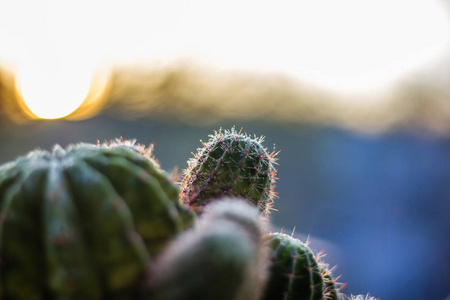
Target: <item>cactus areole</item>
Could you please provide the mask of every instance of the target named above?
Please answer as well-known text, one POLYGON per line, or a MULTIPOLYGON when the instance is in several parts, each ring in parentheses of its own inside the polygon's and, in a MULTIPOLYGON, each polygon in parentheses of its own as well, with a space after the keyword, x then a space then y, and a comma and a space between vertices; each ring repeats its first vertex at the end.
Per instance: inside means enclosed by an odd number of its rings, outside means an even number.
POLYGON ((86 144, 72 145, 64 149, 56 145, 52 152, 37 150, 0 167, 0 299, 131 299, 141 276, 145 273, 152 258, 160 253, 170 239, 190 225, 195 217, 192 212, 178 203, 178 188, 153 160, 149 150, 130 141, 117 141, 100 145, 86 144))
POLYGON ((252 138, 246 134, 232 130, 219 131, 212 135, 207 143, 203 143, 204 148, 199 148, 198 151, 188 163, 188 167, 184 172, 184 177, 182 183, 182 201, 191 206, 196 212, 201 212, 203 208, 214 199, 227 196, 243 197, 256 206, 263 212, 268 213, 273 205, 273 198, 277 195, 274 191, 276 171, 274 165, 276 161, 275 152, 269 153, 262 144, 264 137, 252 138))

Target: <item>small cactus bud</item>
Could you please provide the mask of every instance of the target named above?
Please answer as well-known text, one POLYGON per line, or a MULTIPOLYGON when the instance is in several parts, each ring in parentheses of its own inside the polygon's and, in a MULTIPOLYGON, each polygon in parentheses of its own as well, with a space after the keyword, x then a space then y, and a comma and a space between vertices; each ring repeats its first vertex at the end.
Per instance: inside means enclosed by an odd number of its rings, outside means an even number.
POLYGON ((253 138, 233 128, 225 131, 220 130, 210 137, 209 141, 203 145, 188 163, 188 168, 184 170, 184 177, 182 181, 182 187, 181 198, 184 203, 189 205, 200 214, 205 206, 215 199, 227 196, 242 197, 255 206, 262 212, 268 214, 273 204, 273 199, 276 195, 275 190, 276 170, 274 166, 276 162, 276 152, 269 153, 262 143, 265 137, 253 138))
POLYGON ((338 295, 335 281, 327 265, 319 260, 322 254, 314 255, 308 245, 293 237, 282 233, 272 233, 265 236, 265 240, 270 246, 272 250, 270 257, 272 264, 269 270, 269 277, 266 291, 262 300, 302 300, 306 299, 310 300, 338 300, 338 295))

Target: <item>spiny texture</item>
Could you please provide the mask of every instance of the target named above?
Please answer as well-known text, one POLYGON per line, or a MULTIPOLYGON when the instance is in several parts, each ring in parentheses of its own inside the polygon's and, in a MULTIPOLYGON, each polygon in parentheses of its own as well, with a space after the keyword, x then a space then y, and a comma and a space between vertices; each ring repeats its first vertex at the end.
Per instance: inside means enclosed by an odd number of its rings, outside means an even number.
POLYGON ((270 257, 272 264, 269 270, 269 276, 267 288, 264 295, 263 300, 313 300, 338 299, 337 290, 336 292, 330 272, 322 267, 321 264, 308 246, 297 239, 282 233, 271 233, 264 238, 270 246, 272 250, 270 257))
POLYGON ((126 147, 133 150, 138 153, 143 157, 148 160, 159 170, 160 166, 153 154, 154 146, 155 145, 151 144, 147 147, 144 145, 137 143, 136 139, 127 140, 122 137, 110 141, 106 141, 102 144, 99 139, 97 142, 97 147, 106 147, 110 148, 119 147, 126 147))
POLYGON ((321 259, 320 254, 316 256, 316 257, 319 263, 320 270, 321 272, 324 285, 323 294, 323 300, 338 300, 342 298, 342 294, 338 292, 342 286, 342 284, 337 282, 338 278, 334 278, 333 276, 332 269, 330 269, 328 264, 324 263, 321 259))
POLYGON ((378 300, 378 299, 373 297, 368 294, 366 295, 351 295, 345 298, 344 300, 378 300))
POLYGON ((233 129, 224 131, 220 130, 211 135, 209 141, 203 145, 188 163, 188 167, 184 172, 184 177, 182 181, 182 192, 181 197, 183 202, 189 205, 197 212, 201 212, 205 206, 214 199, 224 196, 231 196, 242 197, 267 214, 273 205, 276 172, 274 165, 276 161, 275 152, 268 153, 266 148, 262 145, 264 138, 251 137, 241 132, 237 132, 233 129))
POLYGON ((150 299, 155 300, 257 300, 262 292, 265 278, 267 258, 267 249, 263 242, 261 226, 257 209, 241 200, 220 199, 221 201, 210 205, 200 219, 197 225, 172 242, 168 249, 156 263, 150 276, 150 299))
POLYGON ((191 224, 195 215, 178 203, 178 188, 170 179, 153 161, 149 152, 145 156, 139 153, 143 148, 132 141, 125 142, 117 141, 100 145, 83 144, 71 145, 65 150, 56 145, 52 153, 38 150, 0 167, 0 299, 133 299, 136 284, 148 267, 151 257, 158 255, 170 239, 191 224))

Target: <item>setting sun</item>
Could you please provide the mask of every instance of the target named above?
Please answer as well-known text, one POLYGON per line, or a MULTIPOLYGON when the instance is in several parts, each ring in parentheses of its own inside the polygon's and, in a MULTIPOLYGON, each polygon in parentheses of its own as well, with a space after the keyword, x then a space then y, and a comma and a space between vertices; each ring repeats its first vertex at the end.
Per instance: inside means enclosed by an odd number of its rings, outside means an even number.
POLYGON ((18 87, 24 102, 24 103, 35 116, 42 119, 56 119, 65 117, 75 111, 83 102, 88 95, 93 77, 93 70, 84 69, 70 61, 54 63, 54 61, 44 61, 39 64, 24 64, 20 66, 17 72, 18 87))

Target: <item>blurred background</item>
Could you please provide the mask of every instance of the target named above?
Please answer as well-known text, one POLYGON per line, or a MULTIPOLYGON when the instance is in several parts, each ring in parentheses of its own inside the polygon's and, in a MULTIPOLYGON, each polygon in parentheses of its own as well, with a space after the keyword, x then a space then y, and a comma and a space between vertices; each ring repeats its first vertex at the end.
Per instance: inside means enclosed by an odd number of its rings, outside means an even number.
POLYGON ((275 227, 304 239, 309 236, 313 250, 326 250, 328 263, 338 266, 335 272, 347 284, 343 291, 348 294, 369 293, 382 299, 437 300, 450 298, 450 0, 395 0, 197 1, 168 0, 164 1, 14 1, 0 0, 0 164, 36 148, 49 149, 56 143, 65 146, 71 143, 105 141, 116 137, 135 138, 142 144, 155 143, 155 155, 165 170, 184 169, 188 159, 214 129, 236 127, 250 134, 266 136, 265 147, 280 150, 277 191, 279 195, 272 218, 275 227))

